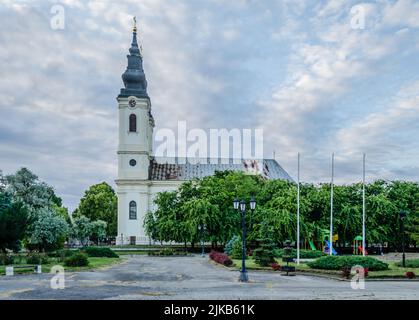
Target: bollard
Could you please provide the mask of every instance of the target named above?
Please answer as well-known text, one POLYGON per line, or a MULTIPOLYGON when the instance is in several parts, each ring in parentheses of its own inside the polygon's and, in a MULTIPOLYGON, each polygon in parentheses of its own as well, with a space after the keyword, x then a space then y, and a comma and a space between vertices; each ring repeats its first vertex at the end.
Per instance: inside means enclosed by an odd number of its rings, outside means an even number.
POLYGON ((13 276, 14 274, 14 270, 13 266, 9 266, 11 267, 6 267, 6 276, 13 276))
POLYGON ((40 265, 39 264, 36 268, 36 272, 37 274, 41 274, 42 272, 42 266, 40 265))

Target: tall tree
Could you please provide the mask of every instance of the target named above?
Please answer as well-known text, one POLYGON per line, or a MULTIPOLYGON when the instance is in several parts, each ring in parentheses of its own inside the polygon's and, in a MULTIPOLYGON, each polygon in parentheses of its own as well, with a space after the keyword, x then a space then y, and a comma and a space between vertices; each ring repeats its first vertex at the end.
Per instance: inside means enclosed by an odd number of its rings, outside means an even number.
POLYGON ((73 215, 76 217, 81 215, 87 217, 92 221, 99 220, 105 221, 107 225, 106 231, 108 236, 115 236, 117 233, 117 197, 112 187, 105 182, 103 182, 92 186, 86 191, 78 207, 73 215))

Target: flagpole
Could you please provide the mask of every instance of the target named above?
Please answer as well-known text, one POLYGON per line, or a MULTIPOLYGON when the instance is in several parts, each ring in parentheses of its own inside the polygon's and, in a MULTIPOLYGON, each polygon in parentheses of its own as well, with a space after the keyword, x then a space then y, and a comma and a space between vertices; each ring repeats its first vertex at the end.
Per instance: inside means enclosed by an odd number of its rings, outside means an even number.
POLYGON ((366 244, 366 235, 365 224, 366 212, 365 193, 365 167, 366 155, 364 152, 363 157, 363 191, 362 189, 363 197, 363 211, 362 230, 362 240, 363 256, 365 256, 366 244))
POLYGON ((297 265, 301 264, 300 263, 300 153, 298 153, 298 169, 297 178, 298 182, 297 187, 297 265))
POLYGON ((333 196, 334 176, 334 153, 332 153, 332 162, 331 188, 330 208, 330 227, 329 246, 329 255, 332 255, 332 251, 333 233, 333 196))

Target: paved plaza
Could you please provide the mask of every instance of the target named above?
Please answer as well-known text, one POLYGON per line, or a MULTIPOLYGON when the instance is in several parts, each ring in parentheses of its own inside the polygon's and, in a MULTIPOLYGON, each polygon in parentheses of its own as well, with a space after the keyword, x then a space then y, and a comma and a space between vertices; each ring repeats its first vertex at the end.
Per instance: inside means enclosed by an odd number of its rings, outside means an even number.
POLYGON ((168 300, 181 299, 335 299, 419 299, 419 282, 411 281, 367 281, 365 290, 352 290, 349 282, 302 275, 287 277, 279 273, 254 271, 249 272, 250 283, 241 283, 237 281, 239 273, 214 264, 209 260, 198 255, 189 257, 153 257, 138 255, 124 258, 122 263, 105 269, 87 272, 69 273, 65 275, 65 289, 52 290, 50 286, 51 274, 4 276, 0 277, 0 299, 158 299, 168 300))

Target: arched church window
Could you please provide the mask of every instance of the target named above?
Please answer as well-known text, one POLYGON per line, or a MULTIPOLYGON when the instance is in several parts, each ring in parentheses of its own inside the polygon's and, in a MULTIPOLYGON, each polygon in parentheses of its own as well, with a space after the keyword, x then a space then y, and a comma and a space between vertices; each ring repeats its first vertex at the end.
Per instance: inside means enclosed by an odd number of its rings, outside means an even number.
POLYGON ((136 132, 137 130, 137 118, 135 114, 130 114, 129 119, 129 132, 136 132))
POLYGON ((136 220, 137 218, 137 205, 135 201, 130 201, 129 206, 129 219, 132 220, 136 220))

